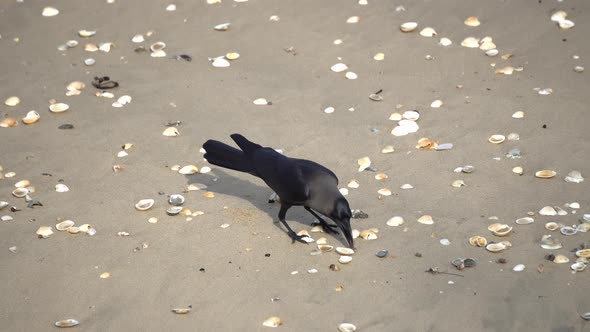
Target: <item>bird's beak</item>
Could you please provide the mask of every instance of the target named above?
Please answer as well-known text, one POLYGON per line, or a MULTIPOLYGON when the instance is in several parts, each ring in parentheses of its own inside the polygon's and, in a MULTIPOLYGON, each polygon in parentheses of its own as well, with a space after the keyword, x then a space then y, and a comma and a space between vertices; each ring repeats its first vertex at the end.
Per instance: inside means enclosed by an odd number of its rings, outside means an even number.
POLYGON ((349 218, 343 220, 339 223, 338 224, 343 234, 347 241, 350 248, 354 249, 353 237, 352 236, 352 231, 349 218))

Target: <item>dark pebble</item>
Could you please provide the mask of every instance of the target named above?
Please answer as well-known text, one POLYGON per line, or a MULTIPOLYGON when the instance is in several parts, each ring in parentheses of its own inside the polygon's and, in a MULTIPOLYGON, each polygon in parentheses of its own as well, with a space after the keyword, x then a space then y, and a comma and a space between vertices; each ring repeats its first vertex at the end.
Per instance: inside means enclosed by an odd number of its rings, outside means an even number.
POLYGON ((72 124, 63 124, 57 127, 59 128, 57 129, 66 130, 74 129, 74 125, 72 124))
POLYGON ((382 250, 378 251, 375 255, 380 258, 383 258, 387 256, 388 254, 388 250, 382 250))

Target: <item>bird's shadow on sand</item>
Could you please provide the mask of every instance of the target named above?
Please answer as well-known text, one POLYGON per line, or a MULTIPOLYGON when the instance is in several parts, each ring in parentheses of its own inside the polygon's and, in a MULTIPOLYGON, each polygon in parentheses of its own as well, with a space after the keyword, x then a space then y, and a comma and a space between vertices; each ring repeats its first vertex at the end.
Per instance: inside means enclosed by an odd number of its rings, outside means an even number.
MULTIPOLYGON (((273 190, 265 186, 260 186, 252 182, 239 178, 217 168, 214 172, 206 174, 185 175, 188 185, 192 184, 201 183, 207 186, 207 191, 241 198, 251 203, 258 209, 267 213, 272 220, 274 225, 286 233, 286 231, 279 221, 278 214, 280 207, 280 202, 269 203, 269 198, 273 190)), ((316 220, 301 207, 292 207, 287 213, 286 220, 293 229, 292 222, 294 221, 308 226, 316 220)))

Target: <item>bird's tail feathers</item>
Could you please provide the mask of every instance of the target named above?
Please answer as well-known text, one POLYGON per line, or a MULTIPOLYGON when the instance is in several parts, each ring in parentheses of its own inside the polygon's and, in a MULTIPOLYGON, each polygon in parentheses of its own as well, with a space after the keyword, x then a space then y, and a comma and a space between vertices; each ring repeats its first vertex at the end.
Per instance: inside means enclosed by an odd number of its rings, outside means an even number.
POLYGON ((254 171, 252 166, 245 156, 244 152, 221 142, 213 140, 209 140, 202 145, 206 152, 204 158, 211 164, 226 168, 248 173, 252 173, 254 171))

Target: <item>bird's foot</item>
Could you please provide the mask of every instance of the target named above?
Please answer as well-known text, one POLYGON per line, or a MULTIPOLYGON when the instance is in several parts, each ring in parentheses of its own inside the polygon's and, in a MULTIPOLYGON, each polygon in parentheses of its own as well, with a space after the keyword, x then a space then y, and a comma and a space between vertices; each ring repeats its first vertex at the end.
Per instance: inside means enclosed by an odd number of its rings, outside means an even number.
POLYGON ((292 239, 292 243, 296 242, 295 241, 307 244, 310 243, 307 241, 303 239, 308 237, 304 235, 297 235, 296 233, 292 232, 288 232, 289 237, 292 239))

